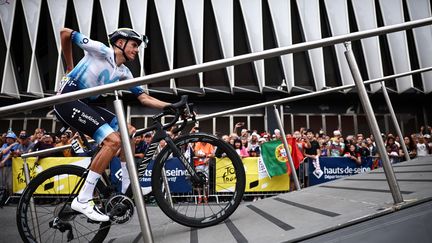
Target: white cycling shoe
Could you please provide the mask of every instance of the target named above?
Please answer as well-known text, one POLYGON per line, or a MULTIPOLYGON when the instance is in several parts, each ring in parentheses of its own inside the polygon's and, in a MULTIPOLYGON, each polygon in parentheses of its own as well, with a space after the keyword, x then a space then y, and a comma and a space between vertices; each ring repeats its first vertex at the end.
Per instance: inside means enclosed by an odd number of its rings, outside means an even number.
POLYGON ((86 202, 82 202, 78 201, 78 197, 75 197, 71 204, 71 208, 74 210, 79 212, 83 214, 93 221, 104 222, 108 221, 110 220, 109 216, 106 215, 99 211, 99 210, 92 200, 90 200, 86 202))
POLYGON ((141 187, 141 189, 143 196, 144 196, 152 192, 152 187, 150 186, 148 187, 141 187))

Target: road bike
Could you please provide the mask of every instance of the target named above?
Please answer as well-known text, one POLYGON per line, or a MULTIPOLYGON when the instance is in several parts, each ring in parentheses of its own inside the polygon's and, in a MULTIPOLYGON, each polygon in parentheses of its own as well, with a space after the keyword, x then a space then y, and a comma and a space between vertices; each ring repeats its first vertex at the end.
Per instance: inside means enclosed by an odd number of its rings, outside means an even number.
MULTIPOLYGON (((131 137, 137 136, 152 131, 154 134, 151 142, 145 153, 144 157, 137 165, 138 176, 140 180, 151 172, 151 180, 152 192, 157 204, 164 213, 174 221, 185 226, 198 228, 212 226, 225 220, 235 211, 242 199, 245 188, 245 174, 242 161, 231 145, 215 136, 204 133, 188 133, 172 138, 168 130, 175 134, 184 130, 187 125, 196 121, 192 105, 187 102, 187 96, 182 96, 181 101, 172 105, 171 109, 166 109, 161 113, 154 116, 152 125, 135 133, 131 137), (195 143, 208 143, 218 150, 217 156, 210 159, 207 172, 196 169, 193 163, 194 154, 193 147, 195 143), (208 197, 204 203, 199 202, 200 196, 199 191, 205 193, 208 197), (158 147, 163 139, 167 145, 159 151, 158 147), (166 121, 172 118, 170 122, 166 124, 161 123, 164 116, 166 121), (150 172, 149 161, 154 163, 150 172)), ((81 188, 88 172, 88 168, 71 165, 59 165, 43 171, 31 180, 21 195, 17 209, 17 224, 20 235, 24 242, 54 242, 73 241, 102 242, 112 226, 128 223, 134 214, 134 196, 130 185, 125 194, 118 193, 107 174, 103 174, 96 186, 93 201, 105 213, 111 217, 109 222, 98 222, 92 221, 85 216, 71 209, 70 204, 77 195, 81 188)), ((84 143, 88 144, 87 140, 83 137, 84 143)))

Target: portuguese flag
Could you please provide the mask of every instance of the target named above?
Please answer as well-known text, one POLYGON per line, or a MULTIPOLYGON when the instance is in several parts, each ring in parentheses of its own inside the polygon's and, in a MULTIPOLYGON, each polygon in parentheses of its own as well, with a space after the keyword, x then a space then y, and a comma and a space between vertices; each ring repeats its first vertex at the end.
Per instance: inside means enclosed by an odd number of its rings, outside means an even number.
MULTIPOLYGON (((286 173, 291 174, 291 169, 289 165, 289 162, 285 148, 281 140, 275 140, 271 141, 261 144, 261 160, 264 164, 268 174, 271 177, 281 175, 286 173)), ((298 169, 299 165, 303 159, 303 156, 297 146, 295 139, 289 138, 288 141, 289 148, 292 156, 295 168, 298 169)))

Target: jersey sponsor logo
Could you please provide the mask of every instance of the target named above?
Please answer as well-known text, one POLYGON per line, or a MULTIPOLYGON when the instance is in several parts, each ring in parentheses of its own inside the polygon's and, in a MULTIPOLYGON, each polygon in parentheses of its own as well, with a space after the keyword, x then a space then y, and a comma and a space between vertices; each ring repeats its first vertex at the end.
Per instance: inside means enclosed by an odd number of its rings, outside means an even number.
POLYGON ((81 112, 79 109, 75 108, 73 108, 73 112, 71 117, 74 118, 76 114, 80 114, 81 112))
POLYGON ((81 113, 81 117, 77 118, 80 120, 80 118, 84 118, 86 120, 91 122, 97 126, 99 125, 99 122, 94 118, 90 115, 87 114, 83 112, 81 113))

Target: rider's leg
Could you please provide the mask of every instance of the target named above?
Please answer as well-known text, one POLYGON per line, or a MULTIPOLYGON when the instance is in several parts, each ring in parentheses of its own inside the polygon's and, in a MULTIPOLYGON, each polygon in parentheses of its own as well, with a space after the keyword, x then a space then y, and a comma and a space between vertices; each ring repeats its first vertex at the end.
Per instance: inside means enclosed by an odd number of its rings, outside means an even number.
POLYGON ((100 150, 95 157, 92 162, 89 173, 83 187, 78 196, 78 200, 82 202, 87 201, 93 198, 93 194, 94 188, 97 182, 108 166, 111 160, 117 152, 120 146, 120 139, 119 134, 115 132, 108 135, 103 142, 100 150))
MULTIPOLYGON (((126 164, 126 159, 123 150, 121 150, 120 155, 121 166, 122 176, 122 187, 121 192, 124 194, 130 184, 130 179, 126 164)), ((132 125, 128 124, 128 129, 129 135, 135 133, 136 129, 132 125)), ((130 140, 130 145, 132 150, 132 154, 135 154, 135 145, 133 141, 133 139, 130 140)))
POLYGON ((120 138, 118 133, 114 132, 106 137, 102 143, 102 147, 98 153, 93 160, 89 172, 82 188, 77 197, 72 201, 71 208, 84 214, 91 219, 97 221, 109 221, 109 217, 106 215, 100 212, 98 208, 94 206, 94 204, 92 200, 95 187, 102 174, 108 166, 111 160, 116 154, 120 146, 120 138))
MULTIPOLYGON (((126 192, 130 184, 130 179, 126 164, 126 159, 123 150, 121 150, 120 153, 121 166, 122 174, 122 187, 121 192, 124 193, 126 192)), ((145 195, 149 194, 152 190, 151 186, 147 187, 141 187, 142 194, 145 195)), ((136 132, 136 128, 129 124, 128 125, 129 136, 136 132)), ((132 150, 132 154, 135 155, 135 143, 134 139, 130 139, 130 145, 132 150)))

